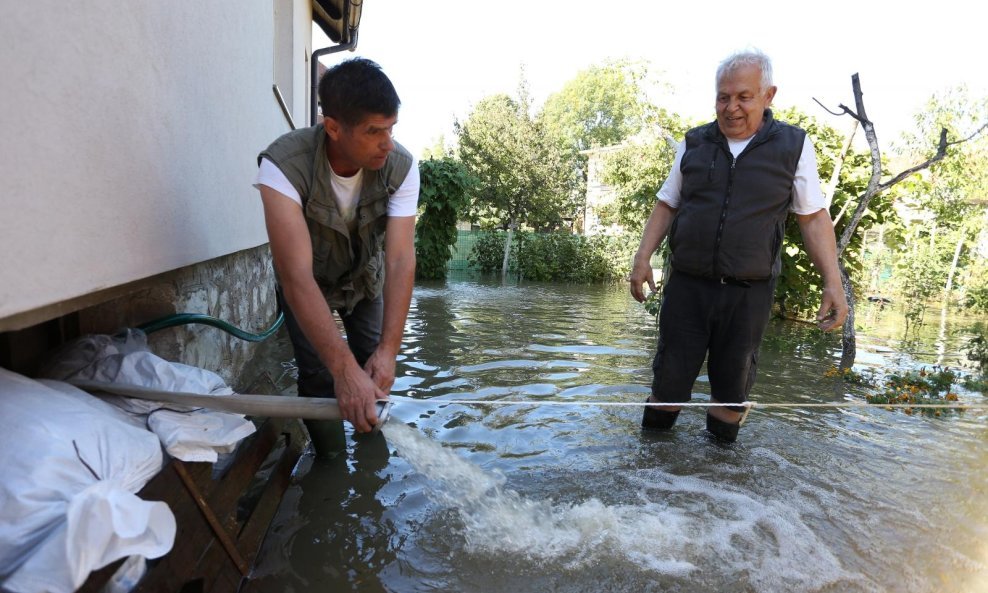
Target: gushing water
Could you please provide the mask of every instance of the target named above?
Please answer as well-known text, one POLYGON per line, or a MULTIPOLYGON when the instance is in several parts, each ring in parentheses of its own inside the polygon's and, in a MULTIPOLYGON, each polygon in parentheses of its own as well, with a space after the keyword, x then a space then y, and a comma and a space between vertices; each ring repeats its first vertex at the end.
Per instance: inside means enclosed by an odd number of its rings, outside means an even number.
POLYGON ((817 591, 827 586, 855 583, 857 590, 870 590, 862 576, 847 572, 803 520, 798 509, 784 502, 757 500, 748 494, 700 478, 674 475, 658 470, 638 470, 613 487, 638 494, 634 504, 607 505, 594 498, 575 504, 530 499, 507 487, 504 475, 486 472, 404 424, 394 423, 385 426, 385 435, 403 459, 429 479, 429 496, 442 508, 455 510, 461 522, 459 534, 468 553, 493 555, 516 554, 542 565, 561 563, 567 570, 590 566, 599 561, 621 559, 658 575, 696 578, 701 565, 709 565, 709 557, 720 558, 724 573, 737 572, 758 591, 817 591))

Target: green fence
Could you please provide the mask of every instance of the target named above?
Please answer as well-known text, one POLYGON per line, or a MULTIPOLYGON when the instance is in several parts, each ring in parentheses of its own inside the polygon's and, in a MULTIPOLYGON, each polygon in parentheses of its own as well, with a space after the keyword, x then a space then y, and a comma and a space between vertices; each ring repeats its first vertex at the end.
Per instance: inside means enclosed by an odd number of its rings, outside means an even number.
POLYGON ((448 268, 450 272, 464 272, 469 269, 468 256, 474 245, 484 231, 475 231, 459 230, 457 240, 452 249, 452 257, 448 268))

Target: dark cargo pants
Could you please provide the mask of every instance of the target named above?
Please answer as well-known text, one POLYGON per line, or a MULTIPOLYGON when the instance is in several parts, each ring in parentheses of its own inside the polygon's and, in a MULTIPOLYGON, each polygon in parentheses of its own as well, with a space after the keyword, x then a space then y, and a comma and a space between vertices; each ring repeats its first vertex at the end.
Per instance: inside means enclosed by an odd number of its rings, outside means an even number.
MULTIPOLYGON (((335 397, 334 379, 305 335, 291 311, 279 286, 277 290, 278 302, 285 316, 285 322, 293 347, 298 373, 298 393, 304 397, 335 397)), ((376 350, 380 340, 383 317, 383 298, 379 296, 372 300, 361 300, 349 314, 339 313, 344 326, 347 344, 361 368, 376 350)), ((308 430, 317 454, 323 456, 345 450, 345 435, 341 421, 323 420, 305 420, 304 424, 308 430)))
MULTIPOLYGON (((672 403, 689 402, 693 386, 706 357, 712 398, 725 403, 740 403, 745 402, 755 380, 759 346, 770 316, 775 280, 740 282, 698 277, 673 271, 663 291, 663 301, 660 312, 658 346, 653 362, 652 394, 656 401, 672 403)), ((744 411, 741 407, 729 409, 744 411)))

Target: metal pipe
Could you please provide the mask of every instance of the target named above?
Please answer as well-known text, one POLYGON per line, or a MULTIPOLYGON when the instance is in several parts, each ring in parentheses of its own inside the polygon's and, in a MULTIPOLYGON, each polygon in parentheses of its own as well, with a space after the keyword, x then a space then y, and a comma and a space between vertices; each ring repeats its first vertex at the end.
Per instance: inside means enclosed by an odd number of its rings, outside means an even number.
MULTIPOLYGON (((341 415, 336 398, 296 397, 250 394, 212 395, 159 390, 131 384, 114 384, 90 381, 74 380, 68 383, 93 394, 106 393, 159 402, 163 402, 262 417, 296 418, 322 420, 341 420, 341 415)), ((388 420, 391 404, 389 400, 378 400, 376 404, 378 421, 374 429, 374 433, 388 420)))
MULTIPOLYGON (((320 57, 331 54, 354 49, 357 43, 357 30, 350 30, 350 39, 348 42, 316 50, 312 53, 310 66, 311 70, 310 74, 311 84, 310 109, 310 125, 316 125, 316 120, 318 116, 318 66, 320 57)), ((349 11, 349 2, 347 5, 347 14, 349 11)))
POLYGON ((351 9, 351 1, 345 0, 341 23, 344 30, 349 32, 348 40, 343 43, 313 51, 311 58, 310 69, 311 92, 310 101, 310 126, 316 125, 316 121, 318 114, 318 70, 319 58, 324 55, 355 49, 357 44, 358 27, 350 27, 351 9))
POLYGON ((292 130, 296 130, 296 126, 294 122, 291 114, 280 90, 277 84, 272 85, 274 93, 283 113, 292 130))

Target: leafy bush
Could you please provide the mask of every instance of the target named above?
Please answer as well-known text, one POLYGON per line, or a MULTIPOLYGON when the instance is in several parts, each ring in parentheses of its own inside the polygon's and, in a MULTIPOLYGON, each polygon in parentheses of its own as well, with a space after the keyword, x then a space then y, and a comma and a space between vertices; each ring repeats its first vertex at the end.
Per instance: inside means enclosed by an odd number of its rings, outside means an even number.
MULTIPOLYGON (((560 232, 554 233, 519 232, 515 234, 515 240, 509 255, 509 269, 517 271, 521 277, 531 280, 582 283, 617 281, 624 280, 630 271, 630 260, 639 240, 630 234, 583 236, 560 232)), ((506 233, 502 231, 486 232, 478 239, 468 257, 469 265, 485 274, 501 270, 506 233)))
POLYGON ((979 313, 988 313, 988 263, 980 261, 973 268, 966 284, 965 298, 963 303, 965 307, 979 313))
POLYGON ((529 280, 581 283, 601 282, 622 280, 628 275, 632 251, 630 235, 611 236, 597 235, 588 237, 564 233, 551 233, 541 234, 523 233, 520 237, 518 252, 518 266, 521 276, 529 280))
POLYGON ((469 205, 469 193, 474 182, 460 162, 450 158, 420 160, 419 167, 421 180, 419 202, 421 213, 416 225, 416 274, 418 278, 437 279, 446 277, 452 247, 457 241, 456 224, 460 214, 469 205))
POLYGON ((903 311, 907 322, 907 328, 921 325, 930 300, 941 293, 946 280, 949 262, 944 261, 944 253, 926 240, 913 244, 913 248, 902 255, 895 264, 893 284, 904 305, 903 311))
POLYGON ((988 336, 983 331, 982 325, 978 324, 979 333, 971 338, 967 343, 965 352, 969 360, 977 363, 982 374, 988 373, 988 336))
MULTIPOLYGON (((476 241, 467 258, 469 266, 478 270, 484 274, 498 272, 502 269, 504 247, 507 235, 505 231, 485 231, 476 241)), ((514 247, 509 255, 509 270, 514 268, 514 247)))

